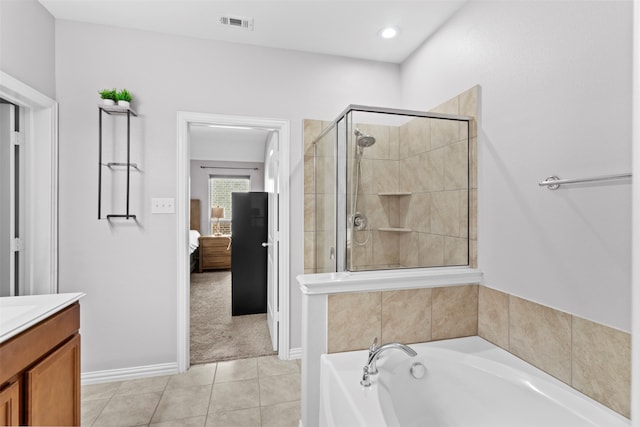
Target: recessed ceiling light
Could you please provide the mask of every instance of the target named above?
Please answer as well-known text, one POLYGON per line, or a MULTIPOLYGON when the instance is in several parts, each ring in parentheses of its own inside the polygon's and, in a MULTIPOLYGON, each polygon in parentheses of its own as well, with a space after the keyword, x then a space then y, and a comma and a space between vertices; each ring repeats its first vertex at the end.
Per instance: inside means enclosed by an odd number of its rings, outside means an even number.
POLYGON ((384 38, 385 39, 389 39, 393 38, 397 36, 399 31, 396 27, 387 27, 382 29, 379 33, 380 37, 384 38))

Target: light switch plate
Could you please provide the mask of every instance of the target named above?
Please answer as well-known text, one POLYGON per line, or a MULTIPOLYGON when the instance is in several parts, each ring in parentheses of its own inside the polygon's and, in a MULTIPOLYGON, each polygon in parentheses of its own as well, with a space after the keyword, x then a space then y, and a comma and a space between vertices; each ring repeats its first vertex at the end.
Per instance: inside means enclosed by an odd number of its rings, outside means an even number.
POLYGON ((152 198, 152 205, 151 214, 171 214, 175 213, 175 198, 152 198))

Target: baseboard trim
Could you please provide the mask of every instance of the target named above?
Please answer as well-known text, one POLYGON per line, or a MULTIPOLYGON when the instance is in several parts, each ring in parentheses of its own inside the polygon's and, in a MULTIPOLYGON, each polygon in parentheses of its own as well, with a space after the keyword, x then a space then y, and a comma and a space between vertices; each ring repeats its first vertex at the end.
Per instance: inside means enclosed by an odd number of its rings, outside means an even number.
POLYGON ((300 359, 302 359, 302 348, 292 348, 294 349, 290 349, 288 357, 289 360, 300 359))
POLYGON ((81 374, 81 381, 82 385, 96 384, 109 382, 129 380, 164 375, 173 375, 179 372, 177 363, 167 363, 127 368, 99 371, 87 372, 81 374))

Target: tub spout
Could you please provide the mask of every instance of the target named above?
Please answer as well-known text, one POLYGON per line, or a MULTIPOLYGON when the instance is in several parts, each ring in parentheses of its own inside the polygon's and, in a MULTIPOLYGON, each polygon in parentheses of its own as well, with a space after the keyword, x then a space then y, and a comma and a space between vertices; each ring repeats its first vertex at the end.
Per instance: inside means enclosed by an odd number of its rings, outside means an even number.
POLYGON ((398 349, 403 351, 412 358, 418 354, 414 350, 406 345, 399 343, 388 343, 376 348, 375 341, 369 352, 367 363, 363 369, 363 377, 361 383, 364 387, 369 387, 371 383, 370 382, 369 376, 377 374, 378 372, 376 364, 379 357, 382 353, 390 349, 398 349))

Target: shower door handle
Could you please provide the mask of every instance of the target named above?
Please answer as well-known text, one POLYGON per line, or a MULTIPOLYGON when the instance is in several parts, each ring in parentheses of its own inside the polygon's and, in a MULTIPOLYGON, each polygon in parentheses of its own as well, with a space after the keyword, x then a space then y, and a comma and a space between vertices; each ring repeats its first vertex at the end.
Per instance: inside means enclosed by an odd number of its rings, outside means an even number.
POLYGON ((331 247, 329 257, 331 261, 335 261, 336 258, 335 253, 335 248, 331 247))
POLYGON ((266 247, 271 246, 271 243, 265 242, 264 242, 260 244, 262 245, 261 246, 264 248, 268 248, 266 247))

